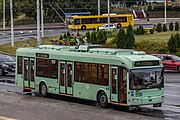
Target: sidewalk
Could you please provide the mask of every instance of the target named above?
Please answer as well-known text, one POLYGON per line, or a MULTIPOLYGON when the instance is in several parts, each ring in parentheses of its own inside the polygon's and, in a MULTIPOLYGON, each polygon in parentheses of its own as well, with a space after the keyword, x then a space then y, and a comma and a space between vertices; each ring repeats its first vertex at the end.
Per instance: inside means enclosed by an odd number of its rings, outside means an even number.
MULTIPOLYGON (((143 24, 156 24, 160 23, 164 24, 165 23, 165 19, 163 18, 150 18, 149 21, 149 23, 147 21, 147 19, 134 19, 135 24, 138 25, 143 24)), ((170 23, 171 22, 175 23, 177 20, 180 24, 180 18, 167 18, 166 21, 166 23, 170 23)))

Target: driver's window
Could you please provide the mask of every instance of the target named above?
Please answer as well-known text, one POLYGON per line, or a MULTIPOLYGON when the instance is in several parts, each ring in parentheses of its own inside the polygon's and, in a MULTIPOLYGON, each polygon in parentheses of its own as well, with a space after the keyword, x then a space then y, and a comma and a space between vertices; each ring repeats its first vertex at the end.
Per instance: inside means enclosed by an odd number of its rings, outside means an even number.
POLYGON ((166 56, 165 58, 164 56, 164 61, 168 62, 172 61, 172 58, 168 56, 166 56))

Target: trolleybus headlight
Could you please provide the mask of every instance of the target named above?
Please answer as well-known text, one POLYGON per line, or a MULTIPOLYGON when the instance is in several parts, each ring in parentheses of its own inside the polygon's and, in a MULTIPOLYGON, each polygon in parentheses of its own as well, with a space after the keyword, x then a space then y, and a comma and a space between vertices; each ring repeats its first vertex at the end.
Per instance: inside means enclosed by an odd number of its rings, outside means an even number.
POLYGON ((137 102, 139 100, 136 98, 130 98, 129 101, 132 102, 137 102))

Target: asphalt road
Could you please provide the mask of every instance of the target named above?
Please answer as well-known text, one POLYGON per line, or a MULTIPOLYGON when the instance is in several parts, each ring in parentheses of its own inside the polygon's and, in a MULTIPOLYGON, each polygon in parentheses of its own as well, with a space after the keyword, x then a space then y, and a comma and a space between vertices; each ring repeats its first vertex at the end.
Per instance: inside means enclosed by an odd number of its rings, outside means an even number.
MULTIPOLYGON (((141 107, 140 111, 127 112, 120 108, 112 105, 109 109, 104 109, 97 107, 95 103, 91 101, 67 98, 59 98, 54 99, 54 97, 49 98, 33 97, 29 95, 22 95, 22 89, 15 86, 15 84, 9 84, 0 82, 0 104, 4 105, 0 107, 0 116, 13 118, 22 120, 25 119, 44 119, 44 120, 49 119, 55 115, 54 119, 66 119, 70 120, 89 119, 111 119, 115 120, 120 118, 128 120, 136 119, 143 120, 154 120, 158 119, 175 120, 180 120, 180 114, 180 78, 179 80, 180 74, 173 72, 165 73, 165 100, 163 106, 159 108, 154 108, 150 105, 141 107), (40 112, 40 116, 36 115, 40 112)), ((11 75, 4 77, 0 78, 1 79, 9 79, 13 80, 15 78, 11 75)))

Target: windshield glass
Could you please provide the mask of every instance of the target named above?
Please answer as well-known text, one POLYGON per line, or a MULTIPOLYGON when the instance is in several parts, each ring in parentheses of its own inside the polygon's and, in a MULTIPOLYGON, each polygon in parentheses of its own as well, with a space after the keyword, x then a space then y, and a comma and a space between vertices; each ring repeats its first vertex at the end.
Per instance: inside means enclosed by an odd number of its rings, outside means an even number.
POLYGON ((1 55, 0 57, 0 61, 3 62, 14 62, 15 60, 10 56, 1 55))
POLYGON ((180 57, 179 57, 175 55, 173 57, 175 61, 180 61, 180 57))
POLYGON ((151 69, 145 69, 131 70, 130 75, 130 89, 146 89, 150 88, 163 87, 164 83, 163 85, 163 74, 162 70, 163 72, 162 68, 155 68, 151 69))

